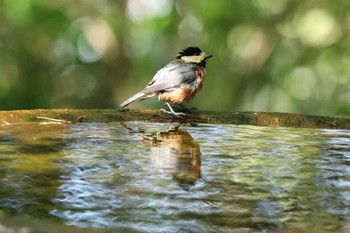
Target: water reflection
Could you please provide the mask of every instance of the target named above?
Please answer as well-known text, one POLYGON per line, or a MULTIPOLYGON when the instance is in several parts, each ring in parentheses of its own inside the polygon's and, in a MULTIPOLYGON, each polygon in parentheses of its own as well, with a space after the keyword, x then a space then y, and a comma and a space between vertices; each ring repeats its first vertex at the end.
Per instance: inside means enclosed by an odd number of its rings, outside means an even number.
POLYGON ((177 131, 167 131, 168 124, 129 122, 122 126, 118 123, 98 124, 79 124, 55 126, 42 126, 35 124, 0 128, 0 223, 4 223, 2 215, 30 216, 34 219, 43 218, 74 226, 108 229, 114 231, 157 232, 299 232, 333 232, 349 230, 350 218, 350 132, 346 130, 320 130, 224 125, 200 125, 196 127, 184 127, 177 131))
POLYGON ((151 153, 150 155, 153 163, 160 171, 172 174, 173 178, 179 182, 183 186, 193 185, 201 176, 201 152, 198 144, 186 130, 176 130, 174 131, 159 132, 144 135, 144 140, 151 145, 151 153))
POLYGON ((7 213, 17 214, 35 210, 35 214, 48 214, 45 209, 52 198, 56 196, 53 190, 57 190, 61 183, 59 178, 61 174, 62 165, 64 154, 60 151, 66 146, 67 142, 60 137, 68 131, 67 126, 59 125, 46 125, 30 124, 7 125, 0 128, 0 210, 3 209, 7 213))

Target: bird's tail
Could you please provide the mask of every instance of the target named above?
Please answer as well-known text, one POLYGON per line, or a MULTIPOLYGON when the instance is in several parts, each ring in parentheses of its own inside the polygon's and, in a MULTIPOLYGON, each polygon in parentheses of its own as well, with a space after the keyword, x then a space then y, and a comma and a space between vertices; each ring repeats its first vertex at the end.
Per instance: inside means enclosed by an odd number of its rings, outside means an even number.
POLYGON ((126 100, 121 104, 120 105, 120 109, 122 109, 126 107, 128 105, 136 100, 146 96, 146 94, 141 92, 139 92, 135 94, 126 100))

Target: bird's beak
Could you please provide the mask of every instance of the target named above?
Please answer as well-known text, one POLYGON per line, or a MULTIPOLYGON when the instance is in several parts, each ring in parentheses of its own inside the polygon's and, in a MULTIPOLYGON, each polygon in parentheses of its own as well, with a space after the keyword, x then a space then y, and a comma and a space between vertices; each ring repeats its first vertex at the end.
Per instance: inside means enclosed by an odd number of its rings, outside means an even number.
POLYGON ((210 58, 214 56, 210 54, 206 54, 205 56, 205 60, 209 59, 210 58))

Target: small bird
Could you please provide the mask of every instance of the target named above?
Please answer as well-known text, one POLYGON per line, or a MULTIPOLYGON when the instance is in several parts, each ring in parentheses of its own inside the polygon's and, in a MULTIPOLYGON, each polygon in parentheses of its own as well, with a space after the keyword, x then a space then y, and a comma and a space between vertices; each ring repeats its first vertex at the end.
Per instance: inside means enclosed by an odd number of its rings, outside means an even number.
POLYGON ((201 90, 205 76, 205 71, 207 59, 211 58, 213 55, 206 54, 197 47, 188 47, 178 53, 175 59, 166 65, 156 73, 152 80, 148 83, 146 87, 126 100, 120 105, 120 109, 124 108, 128 105, 136 100, 140 99, 140 101, 154 96, 158 96, 158 99, 164 101, 168 106, 170 111, 164 111, 175 115, 179 115, 184 113, 178 113, 174 111, 170 104, 176 104, 182 106, 181 104, 188 101, 194 97, 197 92, 201 90))

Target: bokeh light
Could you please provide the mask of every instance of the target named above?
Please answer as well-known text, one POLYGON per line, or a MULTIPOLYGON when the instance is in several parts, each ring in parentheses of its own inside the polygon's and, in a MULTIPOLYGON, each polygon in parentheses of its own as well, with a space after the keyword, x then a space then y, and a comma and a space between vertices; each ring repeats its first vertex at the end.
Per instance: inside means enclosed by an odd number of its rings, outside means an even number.
MULTIPOLYGON (((235 1, 135 0, 113 1, 101 0, 57 1, 24 0, 19 2, 5 0, 0 3, 0 17, 2 24, 0 31, 0 109, 61 108, 117 108, 121 102, 145 86, 159 69, 174 58, 179 51, 186 47, 196 45, 215 56, 207 64, 207 76, 202 90, 187 106, 205 110, 299 112, 297 113, 347 116, 350 112, 350 60, 349 37, 350 27, 349 2, 345 0, 335 1, 274 1, 262 0, 251 1, 239 0, 235 1)), ((164 105, 156 99, 133 103, 130 108, 158 108, 164 105)))
POLYGON ((296 15, 295 23, 294 22, 297 34, 301 41, 306 44, 312 46, 324 47, 336 42, 337 42, 341 35, 341 31, 335 18, 324 9, 313 9, 296 15))

